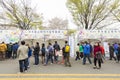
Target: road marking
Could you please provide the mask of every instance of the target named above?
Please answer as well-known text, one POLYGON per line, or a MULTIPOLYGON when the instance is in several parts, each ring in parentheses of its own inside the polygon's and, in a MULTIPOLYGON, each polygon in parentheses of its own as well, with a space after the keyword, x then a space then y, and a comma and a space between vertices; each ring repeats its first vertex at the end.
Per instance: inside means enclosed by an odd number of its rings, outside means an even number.
MULTIPOLYGON (((6 79, 2 78, 4 79, 1 78, 0 80, 101 80, 101 78, 31 78, 33 79, 29 78, 4 78, 6 79)), ((120 80, 120 78, 102 78, 102 80, 120 80)))
POLYGON ((2 77, 7 76, 92 76, 90 77, 99 76, 105 76, 118 77, 119 76, 120 78, 120 74, 0 74, 0 76, 4 76, 2 77))

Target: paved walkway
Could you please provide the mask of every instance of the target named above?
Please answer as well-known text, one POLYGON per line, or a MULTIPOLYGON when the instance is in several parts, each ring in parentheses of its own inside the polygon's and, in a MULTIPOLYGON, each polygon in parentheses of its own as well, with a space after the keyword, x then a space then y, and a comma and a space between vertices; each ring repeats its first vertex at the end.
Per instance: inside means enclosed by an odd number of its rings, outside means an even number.
MULTIPOLYGON (((30 68, 27 73, 24 74, 120 74, 120 63, 116 63, 115 61, 110 61, 108 60, 104 61, 104 64, 102 64, 102 68, 100 70, 96 69, 93 69, 93 63, 91 66, 88 62, 86 65, 82 65, 82 61, 81 60, 77 61, 75 61, 72 57, 71 60, 72 67, 64 67, 64 65, 58 64, 50 64, 47 66, 43 66, 42 64, 36 65, 38 66, 34 65, 33 66, 34 60, 34 58, 31 58, 31 61, 30 68)), ((0 61, 0 74, 17 74, 19 72, 18 61, 17 59, 13 60, 12 59, 10 60, 0 61)))

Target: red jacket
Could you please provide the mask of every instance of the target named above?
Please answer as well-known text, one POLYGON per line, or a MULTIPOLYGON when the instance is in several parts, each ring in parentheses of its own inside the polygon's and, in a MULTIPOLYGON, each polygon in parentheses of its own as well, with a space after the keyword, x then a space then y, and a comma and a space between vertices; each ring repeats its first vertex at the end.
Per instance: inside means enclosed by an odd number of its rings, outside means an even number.
POLYGON ((101 46, 101 51, 103 56, 105 53, 104 47, 101 46))
POLYGON ((97 52, 101 51, 102 53, 100 46, 94 46, 94 57, 96 57, 96 52, 97 52))

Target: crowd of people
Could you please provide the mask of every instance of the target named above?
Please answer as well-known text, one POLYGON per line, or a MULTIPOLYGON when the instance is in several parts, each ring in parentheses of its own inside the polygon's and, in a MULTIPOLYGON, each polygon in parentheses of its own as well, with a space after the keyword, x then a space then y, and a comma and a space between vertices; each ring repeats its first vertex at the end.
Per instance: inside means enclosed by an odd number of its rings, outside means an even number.
MULTIPOLYGON (((21 42, 20 46, 18 43, 12 44, 13 43, 7 44, 6 45, 3 41, 0 45, 0 60, 9 59, 13 58, 14 59, 18 58, 19 60, 19 61, 20 72, 25 72, 30 66, 30 58, 33 54, 34 58, 34 65, 36 65, 40 64, 40 57, 38 56, 41 56, 41 63, 45 66, 49 65, 49 60, 51 64, 57 63, 61 63, 65 65, 67 67, 71 67, 70 58, 70 50, 71 46, 68 43, 68 41, 65 41, 65 43, 64 47, 61 48, 57 41, 52 45, 52 43, 48 43, 47 47, 43 42, 40 48, 40 44, 37 42, 36 41, 36 45, 31 47, 30 45, 25 43, 25 41, 21 41, 21 42), (59 57, 60 51, 62 51, 62 59, 60 58, 59 57)), ((76 53, 75 61, 80 60, 82 60, 82 64, 85 65, 86 63, 86 57, 91 65, 92 63, 91 57, 92 58, 94 59, 93 64, 94 62, 94 69, 99 69, 101 68, 101 64, 104 63, 105 56, 105 52, 104 48, 101 44, 100 42, 97 42, 93 45, 92 45, 86 41, 84 42, 78 43, 75 49, 76 53), (97 64, 98 62, 98 66, 97 64)), ((120 44, 116 43, 114 44, 109 44, 109 56, 110 54, 109 60, 115 59, 114 60, 118 63, 120 60, 120 44)))

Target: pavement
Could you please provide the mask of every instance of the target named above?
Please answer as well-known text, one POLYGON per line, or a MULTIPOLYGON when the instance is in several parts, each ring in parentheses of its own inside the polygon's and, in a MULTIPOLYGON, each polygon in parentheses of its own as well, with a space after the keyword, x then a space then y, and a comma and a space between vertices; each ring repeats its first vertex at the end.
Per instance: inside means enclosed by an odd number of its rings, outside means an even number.
MULTIPOLYGON (((50 64, 46 66, 42 66, 44 65, 40 63, 40 64, 36 66, 37 65, 32 65, 34 64, 34 60, 33 56, 30 60, 30 66, 29 70, 24 74, 120 74, 120 63, 116 63, 113 59, 112 61, 108 60, 104 60, 104 64, 103 62, 102 67, 101 69, 93 69, 94 64, 93 66, 93 64, 89 64, 87 61, 86 65, 82 65, 82 60, 75 61, 74 58, 71 58, 70 61, 72 65, 72 67, 66 67, 62 64, 50 64)), ((19 71, 19 67, 18 60, 16 59, 12 60, 14 59, 7 59, 9 60, 1 61, 0 62, 0 74, 17 74, 19 71)))

